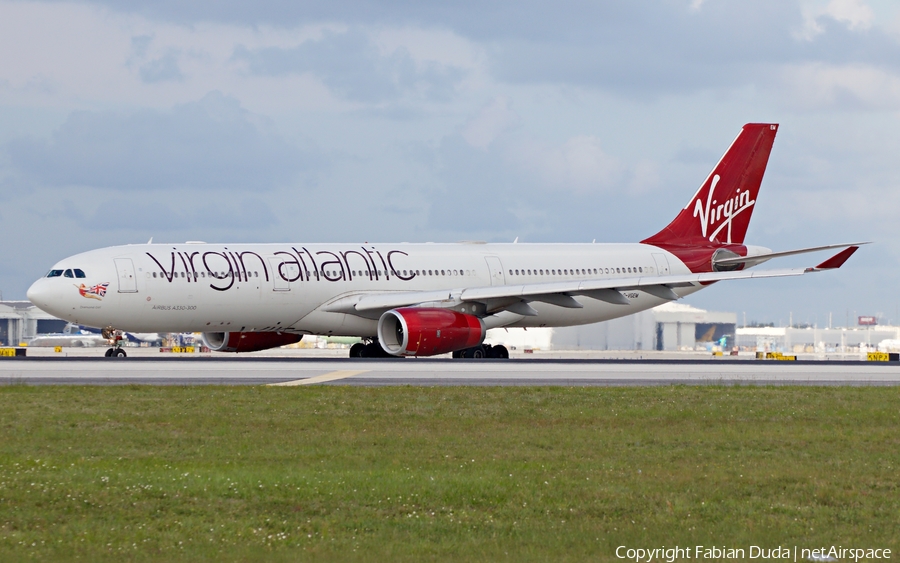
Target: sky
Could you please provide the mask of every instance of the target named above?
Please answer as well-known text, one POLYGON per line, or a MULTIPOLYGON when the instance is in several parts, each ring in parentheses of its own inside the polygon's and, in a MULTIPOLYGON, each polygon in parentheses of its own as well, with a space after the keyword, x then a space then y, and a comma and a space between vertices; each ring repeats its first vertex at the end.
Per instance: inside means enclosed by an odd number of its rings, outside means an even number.
MULTIPOLYGON (((67 255, 109 245, 153 242, 451 242, 461 240, 540 242, 634 242, 656 233, 685 205, 745 122, 778 122, 780 126, 746 242, 780 250, 843 242, 870 241, 839 271, 798 278, 719 283, 685 300, 698 308, 737 312, 739 321, 844 325, 859 315, 878 315, 883 322, 900 322, 900 8, 894 0, 696 0, 428 2, 390 1, 85 0, 68 2, 0 0, 0 289, 3 299, 23 299, 30 283, 67 255)), ((768 267, 808 267, 828 257, 815 255, 769 262, 768 267)))

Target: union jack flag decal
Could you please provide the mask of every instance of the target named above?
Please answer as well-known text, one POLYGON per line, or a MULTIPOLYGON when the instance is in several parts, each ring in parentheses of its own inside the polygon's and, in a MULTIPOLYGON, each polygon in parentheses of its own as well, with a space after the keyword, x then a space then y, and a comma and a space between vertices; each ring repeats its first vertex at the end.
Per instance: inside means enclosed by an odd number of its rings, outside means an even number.
POLYGON ((109 283, 104 283, 102 284, 98 284, 88 289, 88 292, 103 297, 105 296, 109 283))
POLYGON ((108 282, 88 287, 85 284, 75 285, 82 297, 100 300, 105 296, 109 284, 108 282))

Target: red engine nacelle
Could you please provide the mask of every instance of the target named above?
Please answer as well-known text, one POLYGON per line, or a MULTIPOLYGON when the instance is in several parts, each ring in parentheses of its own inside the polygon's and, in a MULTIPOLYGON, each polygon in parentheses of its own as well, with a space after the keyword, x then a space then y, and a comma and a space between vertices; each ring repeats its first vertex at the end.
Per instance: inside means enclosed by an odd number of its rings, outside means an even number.
POLYGON ((264 350, 298 342, 302 339, 302 335, 276 332, 210 332, 203 334, 203 339, 207 347, 212 351, 225 352, 250 352, 264 350))
POLYGON ((388 353, 395 356, 431 356, 455 351, 479 345, 485 337, 485 328, 483 322, 477 317, 441 308, 400 308, 388 311, 381 316, 377 327, 379 341, 383 349, 388 353))

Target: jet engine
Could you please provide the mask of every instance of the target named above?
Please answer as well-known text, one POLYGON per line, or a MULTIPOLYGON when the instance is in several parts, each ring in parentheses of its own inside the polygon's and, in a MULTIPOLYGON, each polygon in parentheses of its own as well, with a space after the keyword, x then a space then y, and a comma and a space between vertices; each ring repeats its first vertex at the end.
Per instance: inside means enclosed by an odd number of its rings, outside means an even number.
POLYGON ((302 339, 302 335, 285 333, 271 332, 207 332, 202 335, 204 343, 210 350, 220 352, 248 352, 264 350, 298 342, 302 339))
POLYGON ((399 308, 385 312, 379 320, 377 330, 380 344, 387 353, 396 356, 430 356, 452 352, 476 346, 484 340, 486 330, 482 320, 475 316, 439 308, 399 308))

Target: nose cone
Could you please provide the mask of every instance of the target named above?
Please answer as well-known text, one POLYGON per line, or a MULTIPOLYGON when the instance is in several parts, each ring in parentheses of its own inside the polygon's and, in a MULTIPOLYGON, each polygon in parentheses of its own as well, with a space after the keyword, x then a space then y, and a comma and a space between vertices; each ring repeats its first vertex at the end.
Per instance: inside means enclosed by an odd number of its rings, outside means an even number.
POLYGON ((52 289, 48 279, 42 278, 33 283, 27 292, 27 297, 30 302, 39 308, 46 312, 53 313, 53 308, 52 289))

